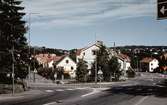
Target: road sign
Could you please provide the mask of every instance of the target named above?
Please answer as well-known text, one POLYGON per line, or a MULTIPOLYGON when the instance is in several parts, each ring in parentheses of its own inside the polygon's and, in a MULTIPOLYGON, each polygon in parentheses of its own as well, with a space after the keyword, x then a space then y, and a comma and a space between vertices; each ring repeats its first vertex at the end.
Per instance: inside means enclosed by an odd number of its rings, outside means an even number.
POLYGON ((167 0, 158 0, 157 4, 158 2, 157 7, 157 18, 160 19, 167 19, 167 0))
POLYGON ((103 74, 102 70, 99 70, 98 73, 98 75, 102 75, 103 74))

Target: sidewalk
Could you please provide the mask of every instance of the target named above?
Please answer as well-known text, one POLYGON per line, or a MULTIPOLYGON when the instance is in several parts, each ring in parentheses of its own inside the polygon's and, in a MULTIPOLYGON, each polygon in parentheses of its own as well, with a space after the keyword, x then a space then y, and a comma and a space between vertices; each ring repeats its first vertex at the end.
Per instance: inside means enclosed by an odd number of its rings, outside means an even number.
POLYGON ((10 100, 21 99, 33 96, 36 96, 42 94, 43 92, 39 90, 30 90, 20 93, 15 93, 14 95, 10 94, 0 94, 0 102, 10 100))

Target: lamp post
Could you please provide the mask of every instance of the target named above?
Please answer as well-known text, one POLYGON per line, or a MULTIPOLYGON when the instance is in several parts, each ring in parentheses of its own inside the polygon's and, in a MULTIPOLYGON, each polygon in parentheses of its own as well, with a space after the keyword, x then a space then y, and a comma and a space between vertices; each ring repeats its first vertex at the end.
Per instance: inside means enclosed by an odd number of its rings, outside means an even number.
POLYGON ((28 34, 28 41, 29 51, 28 49, 29 54, 29 58, 30 60, 28 68, 28 88, 30 85, 31 76, 30 73, 31 73, 30 69, 31 55, 31 49, 30 51, 31 47, 31 15, 34 14, 40 14, 38 13, 28 13, 28 27, 29 25, 28 34))
POLYGON ((14 67, 14 60, 15 62, 14 55, 14 44, 13 44, 11 52, 12 54, 12 95, 14 95, 15 91, 14 93, 15 89, 15 83, 14 82, 15 78, 13 77, 15 77, 15 73, 13 72, 15 72, 14 67))
POLYGON ((95 61, 95 84, 97 84, 97 65, 98 67, 97 60, 97 50, 95 50, 95 56, 96 54, 95 61))

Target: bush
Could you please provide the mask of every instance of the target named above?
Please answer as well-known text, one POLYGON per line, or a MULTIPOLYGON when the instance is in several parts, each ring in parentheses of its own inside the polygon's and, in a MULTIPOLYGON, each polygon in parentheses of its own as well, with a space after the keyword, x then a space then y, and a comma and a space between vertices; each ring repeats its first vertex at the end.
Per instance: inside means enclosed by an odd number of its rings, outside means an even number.
POLYGON ((54 70, 51 68, 42 68, 42 67, 38 69, 38 74, 46 78, 47 79, 54 80, 54 78, 55 70, 54 70))

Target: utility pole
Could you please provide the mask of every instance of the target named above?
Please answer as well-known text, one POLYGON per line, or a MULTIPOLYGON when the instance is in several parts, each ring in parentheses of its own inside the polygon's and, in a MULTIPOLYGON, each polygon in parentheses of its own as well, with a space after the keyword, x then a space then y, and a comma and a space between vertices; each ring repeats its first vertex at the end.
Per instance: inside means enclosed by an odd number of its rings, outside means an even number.
POLYGON ((95 62, 95 84, 97 84, 97 51, 95 51, 96 55, 95 62))
MULTIPOLYGON (((97 50, 95 50, 95 84, 97 84, 97 50)), ((95 44, 97 44, 97 37, 95 32, 95 44)))
POLYGON ((14 71, 15 73, 14 66, 15 59, 14 56, 14 45, 13 43, 11 54, 12 52, 12 95, 14 95, 15 91, 15 83, 14 82, 15 78, 15 74, 14 71))
POLYGON ((29 41, 28 39, 29 52, 29 60, 30 60, 28 68, 28 86, 30 86, 31 75, 29 74, 31 73, 30 69, 31 55, 31 15, 34 14, 40 14, 38 13, 28 13, 29 17, 28 15, 29 28, 28 33, 28 37, 29 41))
POLYGON ((31 56, 30 57, 31 53, 30 50, 31 46, 30 48, 31 42, 30 43, 31 39, 31 36, 30 38, 31 30, 31 13, 29 13, 29 23, 28 30, 29 28, 28 33, 28 41, 29 51, 28 49, 29 59, 30 61, 28 67, 28 87, 30 87, 30 81, 31 77, 30 76, 30 68, 31 56))

